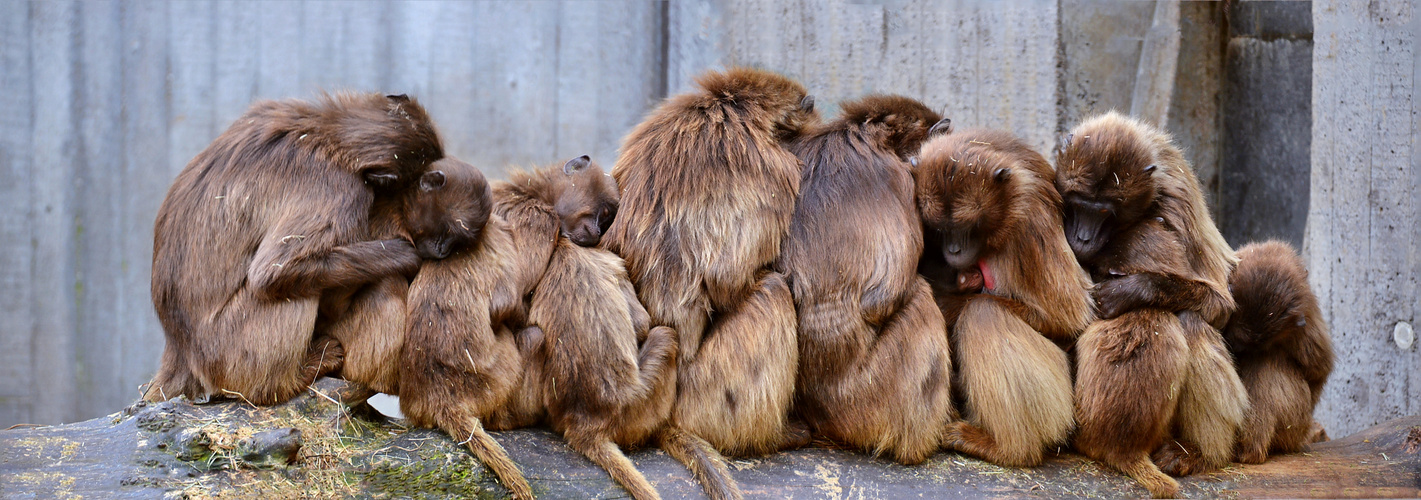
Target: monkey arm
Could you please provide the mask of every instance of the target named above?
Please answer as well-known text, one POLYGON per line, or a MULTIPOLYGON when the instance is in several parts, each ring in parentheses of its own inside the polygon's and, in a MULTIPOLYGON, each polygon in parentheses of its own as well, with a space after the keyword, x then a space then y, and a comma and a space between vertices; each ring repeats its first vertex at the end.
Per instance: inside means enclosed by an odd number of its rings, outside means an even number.
POLYGON ((248 283, 261 299, 275 300, 300 296, 317 295, 326 289, 354 287, 396 274, 411 274, 417 270, 420 262, 409 242, 402 240, 365 241, 332 248, 327 252, 322 252, 313 244, 290 241, 299 238, 269 237, 258 249, 247 272, 248 283))
POLYGON ((1196 311, 1212 324, 1225 322, 1232 309, 1232 299, 1205 282, 1165 272, 1141 272, 1103 281, 1096 285, 1094 295, 1102 319, 1112 319, 1128 311, 1143 308, 1155 308, 1174 312, 1185 311, 1196 311))

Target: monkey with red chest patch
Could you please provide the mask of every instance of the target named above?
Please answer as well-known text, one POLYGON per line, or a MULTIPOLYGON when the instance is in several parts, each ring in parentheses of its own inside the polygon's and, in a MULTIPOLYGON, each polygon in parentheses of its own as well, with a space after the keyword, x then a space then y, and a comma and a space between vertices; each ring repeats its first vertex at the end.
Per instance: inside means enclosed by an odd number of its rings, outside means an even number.
POLYGON ((1245 463, 1263 463, 1272 452, 1292 453, 1302 451, 1306 444, 1326 439, 1326 434, 1311 416, 1334 364, 1332 344, 1316 298, 1308 284, 1305 266, 1293 247, 1279 240, 1246 245, 1238 250, 1239 264, 1230 276, 1229 287, 1238 307, 1223 331, 1223 337, 1234 357, 1239 376, 1248 392, 1250 402, 1235 450, 1235 459, 1245 463))
POLYGON ((1076 396, 1078 428, 1074 446, 1082 453, 1117 468, 1141 482, 1156 498, 1178 495, 1178 483, 1164 474, 1185 475, 1217 468, 1228 462, 1248 403, 1246 395, 1219 331, 1236 307, 1226 288, 1229 274, 1237 260, 1211 220, 1192 170, 1166 134, 1148 125, 1112 112, 1086 120, 1071 132, 1057 157, 1057 186, 1065 201, 1065 233, 1077 258, 1094 279, 1101 320, 1090 327, 1077 342, 1076 396))
POLYGON ((414 272, 420 262, 414 246, 400 238, 374 239, 370 231, 371 205, 400 196, 443 154, 434 125, 420 105, 407 97, 372 94, 328 94, 317 102, 259 101, 187 165, 174 182, 159 211, 155 225, 152 290, 155 309, 164 329, 166 344, 160 368, 144 397, 151 401, 182 395, 201 400, 213 395, 240 397, 258 405, 282 402, 303 391, 320 374, 339 367, 344 356, 340 344, 327 338, 312 342, 323 295, 332 290, 345 290, 414 272))
POLYGON ((1071 375, 1066 353, 1053 341, 1068 344, 1093 320, 1088 277, 1076 264, 1061 229, 1060 200, 1053 185, 1055 174, 1044 158, 1009 133, 989 130, 967 130, 934 138, 923 145, 913 173, 926 244, 920 266, 940 293, 939 304, 954 304, 946 316, 956 316, 950 326, 966 420, 949 424, 943 446, 1005 466, 1039 465, 1047 448, 1064 442, 1072 428, 1071 375))
POLYGON ((789 414, 798 359, 793 298, 781 275, 767 269, 778 257, 793 213, 801 169, 799 160, 783 147, 814 121, 813 100, 799 83, 766 71, 735 68, 700 75, 693 91, 668 98, 625 138, 613 175, 621 190, 621 207, 602 244, 625 259, 628 273, 653 325, 673 328, 679 336, 677 393, 670 422, 660 436, 661 447, 688 466, 713 498, 739 498, 741 494, 720 454, 762 454, 808 441, 808 432, 790 433, 789 414))
POLYGON ((950 391, 951 363, 945 325, 927 283, 915 272, 922 249, 922 229, 913 200, 913 177, 904 157, 914 154, 930 132, 945 132, 949 123, 924 105, 907 97, 876 95, 844 103, 841 115, 793 143, 790 148, 804 163, 798 202, 776 269, 786 275, 797 306, 800 360, 795 410, 816 433, 875 454, 885 454, 903 464, 917 464, 938 452, 945 424, 952 414, 950 391))

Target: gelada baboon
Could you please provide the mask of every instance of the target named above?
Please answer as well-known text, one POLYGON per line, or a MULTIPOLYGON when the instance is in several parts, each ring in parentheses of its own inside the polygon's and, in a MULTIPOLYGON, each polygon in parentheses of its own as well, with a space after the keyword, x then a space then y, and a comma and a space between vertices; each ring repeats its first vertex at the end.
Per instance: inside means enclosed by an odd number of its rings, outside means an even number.
POLYGON ((903 464, 920 463, 938 451, 945 426, 952 413, 950 391, 951 363, 946 328, 928 285, 915 271, 922 251, 922 228, 914 202, 913 179, 906 157, 915 153, 931 130, 950 128, 938 113, 907 97, 875 95, 843 104, 841 115, 792 144, 790 148, 804 163, 798 202, 777 268, 789 280, 797 309, 800 359, 795 410, 816 433, 875 454, 886 454, 903 464))
POLYGON ((494 193, 481 195, 477 191, 490 189, 474 168, 446 168, 440 175, 428 174, 420 181, 422 202, 411 204, 408 223, 413 234, 436 234, 449 253, 445 259, 425 261, 409 288, 406 303, 408 329, 399 362, 399 394, 402 413, 415 425, 442 429, 467 446, 519 498, 532 498, 531 488, 504 450, 484 429, 482 420, 505 408, 523 382, 525 362, 519 350, 515 333, 526 323, 526 297, 533 289, 546 267, 558 230, 556 217, 539 206, 532 206, 507 194, 508 186, 502 182, 494 193), (467 209, 467 201, 482 197, 494 197, 493 213, 481 229, 468 225, 475 220, 467 209), (458 237, 468 231, 480 231, 477 240, 458 237))
POLYGON ((1193 171, 1165 132, 1113 112, 1083 121, 1067 138, 1057 158, 1057 186, 1065 201, 1065 233, 1077 258, 1096 282, 1095 297, 1102 320, 1092 325, 1077 342, 1077 450, 1132 475, 1157 497, 1178 495, 1178 483, 1164 474, 1185 475, 1220 467, 1229 461, 1248 400, 1218 330, 1236 307, 1227 290, 1227 277, 1237 261, 1210 218, 1193 171))
POLYGON ((950 423, 943 446, 1006 466, 1039 465, 1048 446, 1064 443, 1072 427, 1071 376, 1067 355, 1057 343, 1068 344, 1093 320, 1088 278, 1074 260, 1061 229, 1060 198, 1053 185, 1055 174, 1044 157, 1007 132, 975 129, 937 137, 923 145, 914 173, 918 204, 925 235, 924 266, 959 270, 953 282, 936 285, 940 290, 974 289, 979 280, 982 292, 953 298, 961 302, 960 314, 950 327, 958 370, 956 380, 963 392, 965 421, 950 423))
POLYGON ((1238 306, 1222 334, 1234 358, 1239 376, 1247 390, 1250 402, 1235 451, 1236 460, 1246 463, 1263 463, 1271 452, 1292 453, 1302 451, 1305 445, 1327 437, 1311 416, 1334 364, 1332 344, 1316 298, 1308 285, 1305 265, 1292 247, 1280 240, 1246 245, 1237 251, 1240 262, 1230 277, 1230 290, 1238 306))
POLYGON ((663 326, 650 327, 650 319, 636 296, 621 260, 607 250, 579 247, 569 239, 559 240, 546 273, 533 296, 529 320, 544 332, 542 386, 550 426, 565 437, 571 446, 605 469, 637 499, 660 498, 654 488, 617 446, 640 446, 663 426, 670 413, 675 394, 676 338, 674 330, 663 326))
MULTIPOLYGON (((738 499, 741 495, 720 454, 752 454, 776 451, 790 443, 786 417, 793 395, 797 361, 793 300, 782 276, 766 269, 778 256, 789 226, 799 182, 800 162, 782 146, 815 120, 813 100, 799 83, 769 72, 736 68, 721 72, 708 72, 696 78, 696 90, 667 99, 627 136, 613 174, 621 190, 621 207, 602 244, 625 259, 629 275, 655 326, 667 326, 679 333, 678 391, 670 422, 659 438, 662 447, 689 467, 712 497, 738 499)), ((795 437, 806 442, 807 432, 795 437)))
POLYGON ((615 216, 616 200, 599 170, 587 169, 588 157, 575 158, 562 167, 510 173, 510 180, 489 188, 475 169, 464 165, 424 175, 416 202, 407 204, 409 232, 421 241, 433 241, 447 258, 425 262, 409 289, 407 305, 409 327, 400 361, 400 396, 402 412, 416 425, 440 428, 460 439, 520 498, 531 498, 530 488, 511 460, 484 429, 502 430, 538 424, 545 417, 543 330, 530 326, 530 296, 534 297, 560 239, 596 244, 602 232, 601 220, 615 216), (476 203, 491 196, 493 215, 482 225, 476 203), (462 237, 471 232, 478 238, 462 237))
POLYGON ((405 192, 430 164, 444 156, 434 126, 418 103, 403 95, 339 94, 323 96, 319 101, 260 101, 251 108, 181 171, 160 208, 155 225, 152 297, 167 340, 160 368, 144 397, 151 401, 182 395, 201 400, 216 394, 242 398, 259 405, 284 401, 304 390, 320 373, 339 367, 343 354, 335 342, 312 342, 321 295, 328 290, 354 288, 390 276, 415 272, 419 263, 414 247, 404 239, 367 240, 372 202, 405 192))
MULTIPOLYGON (((418 188, 407 190, 400 196, 379 200, 373 206, 370 218, 371 239, 383 240, 400 238, 418 242, 416 252, 425 260, 443 259, 455 250, 469 247, 478 239, 491 213, 491 197, 488 183, 476 168, 452 158, 444 158, 431 164, 428 171, 421 176, 418 188), (456 185, 446 187, 446 170, 462 176, 456 185)), ((368 390, 362 397, 347 399, 347 404, 377 392, 399 394, 399 356, 406 332, 406 296, 410 281, 397 274, 356 289, 328 291, 322 298, 317 328, 317 343, 331 338, 343 348, 344 358, 338 372, 339 376, 368 390)))

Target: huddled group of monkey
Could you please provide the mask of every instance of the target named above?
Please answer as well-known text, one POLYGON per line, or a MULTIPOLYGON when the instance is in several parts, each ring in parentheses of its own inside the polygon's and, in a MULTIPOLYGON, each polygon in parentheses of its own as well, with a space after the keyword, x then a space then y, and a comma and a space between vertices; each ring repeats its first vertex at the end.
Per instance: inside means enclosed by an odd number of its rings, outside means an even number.
POLYGON ((911 465, 948 449, 1005 466, 1034 467, 1050 452, 1070 448, 1132 476, 1157 498, 1178 495, 1176 477, 1216 469, 1232 461, 1255 463, 1327 438, 1311 414, 1334 361, 1330 341, 1300 257, 1287 243, 1269 242, 1231 249, 1213 223, 1192 168, 1164 131, 1113 111, 1085 120, 1064 137, 1052 162, 1008 131, 958 130, 931 108, 910 98, 877 94, 844 103, 833 119, 820 119, 804 85, 770 71, 735 68, 701 74, 690 92, 668 97, 626 136, 610 174, 584 156, 489 183, 477 168, 446 155, 427 111, 405 95, 335 94, 317 101, 259 101, 185 167, 168 192, 155 223, 152 293, 167 345, 144 399, 227 397, 262 405, 286 402, 325 374, 399 398, 402 413, 415 425, 443 429, 487 465, 518 499, 534 495, 518 468, 488 431, 547 425, 640 500, 659 496, 621 449, 655 444, 686 465, 713 499, 742 497, 723 456, 761 455, 814 443, 850 448, 911 465))

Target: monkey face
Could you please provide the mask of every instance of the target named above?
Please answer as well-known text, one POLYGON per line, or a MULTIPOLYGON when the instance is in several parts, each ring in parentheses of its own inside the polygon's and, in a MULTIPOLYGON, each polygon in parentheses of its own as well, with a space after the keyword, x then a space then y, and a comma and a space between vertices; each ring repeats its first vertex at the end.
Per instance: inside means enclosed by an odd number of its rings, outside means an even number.
POLYGON ((950 136, 933 141, 925 146, 914 173, 919 209, 924 228, 926 251, 939 251, 948 264, 960 270, 976 266, 979 260, 1003 245, 1007 233, 1012 173, 1012 160, 991 149, 989 141, 975 141, 973 133, 959 137, 950 136))
POLYGON ((418 255, 423 259, 443 259, 454 253, 473 246, 477 242, 490 215, 492 206, 492 195, 490 187, 483 175, 477 168, 453 158, 445 158, 430 164, 430 170, 421 176, 418 186, 406 203, 406 221, 418 255))
POLYGON ((568 161, 563 168, 565 178, 555 208, 560 220, 562 234, 575 244, 586 247, 596 246, 604 232, 609 228, 617 213, 619 202, 618 192, 614 179, 606 173, 586 155, 568 161))
POLYGON ((1135 136, 1124 128, 1112 126, 1108 123, 1092 127, 1082 127, 1066 137, 1058 154, 1056 186, 1064 201, 1063 223, 1067 240, 1078 260, 1085 262, 1095 257, 1110 241, 1112 237, 1145 217, 1154 205, 1157 187, 1153 176, 1161 174, 1151 149, 1144 139, 1135 136))

